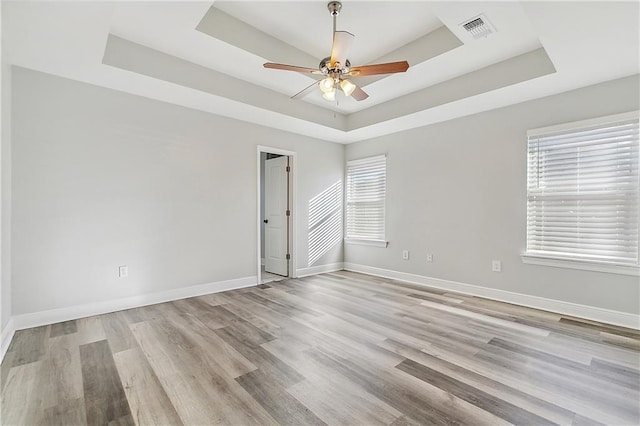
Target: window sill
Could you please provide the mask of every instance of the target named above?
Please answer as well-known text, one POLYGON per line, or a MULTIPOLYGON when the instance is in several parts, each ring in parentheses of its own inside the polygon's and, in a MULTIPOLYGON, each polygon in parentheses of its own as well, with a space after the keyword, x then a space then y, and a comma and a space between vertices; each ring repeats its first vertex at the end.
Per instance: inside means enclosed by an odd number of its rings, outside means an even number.
POLYGON ((522 254, 521 259, 523 263, 528 264, 583 270, 608 273, 625 275, 640 276, 640 268, 633 266, 591 262, 538 256, 534 255, 522 254))
POLYGON ((375 240, 366 240, 354 239, 350 239, 344 238, 344 242, 348 244, 360 245, 376 247, 385 248, 389 245, 387 241, 375 240))

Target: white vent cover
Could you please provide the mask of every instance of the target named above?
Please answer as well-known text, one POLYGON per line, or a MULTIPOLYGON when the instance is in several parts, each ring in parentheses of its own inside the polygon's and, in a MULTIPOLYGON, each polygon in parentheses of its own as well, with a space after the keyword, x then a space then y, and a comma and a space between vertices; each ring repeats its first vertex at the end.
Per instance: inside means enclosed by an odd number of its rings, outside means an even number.
POLYGON ((485 16, 482 14, 476 17, 469 20, 459 25, 462 27, 470 34, 476 39, 486 37, 490 34, 495 32, 495 28, 491 25, 485 16))

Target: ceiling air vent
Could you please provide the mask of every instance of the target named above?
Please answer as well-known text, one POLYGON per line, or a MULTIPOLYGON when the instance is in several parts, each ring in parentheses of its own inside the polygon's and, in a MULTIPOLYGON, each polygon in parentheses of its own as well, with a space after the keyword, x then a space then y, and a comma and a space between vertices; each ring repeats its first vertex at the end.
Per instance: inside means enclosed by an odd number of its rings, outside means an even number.
POLYGON ((460 25, 469 33, 475 39, 486 37, 490 34, 495 32, 495 30, 484 15, 480 15, 460 25))

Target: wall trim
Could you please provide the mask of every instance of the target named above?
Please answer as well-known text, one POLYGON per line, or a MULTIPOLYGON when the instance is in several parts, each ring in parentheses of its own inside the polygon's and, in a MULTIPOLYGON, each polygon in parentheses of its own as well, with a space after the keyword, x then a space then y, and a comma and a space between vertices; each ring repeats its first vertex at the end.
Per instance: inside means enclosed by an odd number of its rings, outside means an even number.
POLYGON ((19 330, 81 318, 166 302, 247 287, 255 286, 257 282, 257 276, 247 277, 192 286, 124 298, 74 306, 12 316, 15 330, 19 330))
POLYGON ((319 274, 338 271, 344 269, 344 265, 343 261, 338 263, 335 263, 310 267, 306 268, 301 268, 297 269, 297 277, 302 277, 319 274))
POLYGON ((411 283, 485 298, 548 311, 582 318, 619 326, 636 329, 640 329, 640 316, 629 313, 573 303, 524 294, 452 281, 368 266, 344 262, 344 270, 404 281, 411 283))
POLYGON ((0 343, 0 363, 2 362, 11 342, 16 330, 13 317, 11 317, 2 331, 0 343))

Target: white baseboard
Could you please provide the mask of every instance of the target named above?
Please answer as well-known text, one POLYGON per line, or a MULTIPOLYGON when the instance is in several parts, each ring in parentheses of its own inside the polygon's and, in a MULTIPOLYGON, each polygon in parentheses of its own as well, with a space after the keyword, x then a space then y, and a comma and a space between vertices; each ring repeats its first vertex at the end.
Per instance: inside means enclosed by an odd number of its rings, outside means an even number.
POLYGON ((248 277, 199 285, 130 297, 62 308, 12 316, 12 320, 16 330, 18 330, 65 321, 139 307, 149 305, 198 296, 225 291, 253 286, 257 285, 257 276, 248 277))
POLYGON ((1 363, 8 349, 12 339, 15 333, 16 329, 15 329, 13 317, 11 317, 8 322, 4 329, 2 330, 0 344, 0 363, 1 363))
POLYGON ((337 263, 329 264, 305 268, 301 268, 296 270, 296 277, 302 277, 324 273, 339 271, 344 269, 344 264, 341 262, 337 263))
POLYGON ((635 329, 640 329, 640 316, 629 313, 545 298, 536 296, 517 293, 446 280, 362 265, 344 262, 345 270, 404 281, 415 284, 500 301, 562 314, 635 329))

